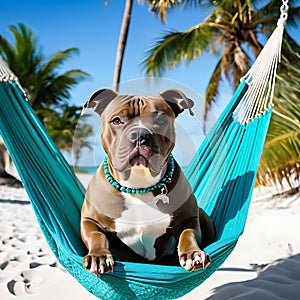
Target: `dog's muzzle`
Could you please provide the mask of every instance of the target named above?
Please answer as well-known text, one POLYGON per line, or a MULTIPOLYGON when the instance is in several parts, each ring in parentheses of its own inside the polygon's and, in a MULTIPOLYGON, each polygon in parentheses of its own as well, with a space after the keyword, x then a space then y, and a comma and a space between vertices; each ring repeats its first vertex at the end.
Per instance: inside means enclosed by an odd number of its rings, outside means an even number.
POLYGON ((153 150, 155 145, 155 140, 153 134, 147 129, 143 127, 133 127, 128 133, 128 137, 127 135, 129 146, 129 161, 131 165, 143 165, 148 166, 150 159, 153 154, 153 150))
POLYGON ((133 128, 128 134, 128 140, 131 146, 136 146, 138 147, 143 146, 147 146, 151 147, 153 144, 153 136, 150 131, 145 128, 133 128))

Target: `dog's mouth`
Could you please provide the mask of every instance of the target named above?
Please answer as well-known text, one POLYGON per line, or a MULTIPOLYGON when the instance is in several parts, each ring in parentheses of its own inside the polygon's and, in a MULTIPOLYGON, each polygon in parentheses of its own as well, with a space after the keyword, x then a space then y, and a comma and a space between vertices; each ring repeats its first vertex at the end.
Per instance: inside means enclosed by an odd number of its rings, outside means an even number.
POLYGON ((145 146, 141 146, 133 149, 132 150, 129 154, 129 165, 134 166, 140 166, 149 167, 150 163, 150 160, 152 156, 153 152, 151 148, 152 147, 145 146))
POLYGON ((149 166, 149 161, 144 156, 140 155, 138 155, 134 156, 132 159, 131 158, 129 162, 131 166, 142 166, 140 165, 147 167, 149 166))
POLYGON ((112 165, 114 169, 118 172, 125 173, 129 176, 132 168, 137 167, 141 170, 142 169, 148 169, 153 177, 161 172, 164 167, 166 163, 166 158, 168 154, 164 155, 158 151, 160 150, 154 147, 146 146, 140 146, 138 147, 133 147, 129 149, 124 153, 124 152, 117 158, 123 158, 120 160, 111 160, 114 162, 112 165))
POLYGON ((116 171, 124 173, 125 172, 129 174, 132 167, 147 168, 150 172, 153 177, 160 173, 165 166, 166 157, 169 155, 172 144, 168 141, 163 140, 160 136, 152 133, 147 129, 143 128, 133 127, 129 132, 125 132, 120 140, 121 141, 118 146, 117 155, 111 159, 114 163, 113 166, 116 171))

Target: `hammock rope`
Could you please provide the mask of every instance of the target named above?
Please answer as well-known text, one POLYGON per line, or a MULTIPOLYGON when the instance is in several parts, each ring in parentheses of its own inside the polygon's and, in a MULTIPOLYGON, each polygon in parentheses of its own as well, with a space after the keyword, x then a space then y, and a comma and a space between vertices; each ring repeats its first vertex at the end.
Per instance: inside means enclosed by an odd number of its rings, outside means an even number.
POLYGON ((280 59, 282 39, 284 28, 287 18, 287 10, 288 12, 287 0, 284 0, 280 10, 281 11, 281 15, 277 23, 277 27, 269 38, 267 43, 264 47, 251 68, 241 80, 246 82, 249 86, 248 90, 244 95, 233 114, 234 120, 244 125, 247 124, 267 111, 273 106, 273 102, 272 102, 274 91, 277 66, 280 59), (274 55, 270 55, 271 52, 274 55))
POLYGON ((98 278, 84 269, 81 260, 87 251, 80 238, 80 213, 85 193, 85 190, 47 133, 28 103, 26 97, 17 80, 3 60, 0 60, 0 132, 14 162, 29 196, 40 226, 49 245, 59 261, 85 288, 96 296, 103 299, 174 299, 182 296, 195 288, 216 271, 232 251, 244 229, 259 161, 272 112, 271 101, 284 24, 278 21, 275 38, 267 42, 268 60, 258 57, 257 62, 241 82, 231 100, 203 142, 186 170, 186 175, 191 184, 199 205, 212 217, 217 229, 217 240, 204 250, 211 255, 212 262, 207 269, 193 272, 189 272, 178 266, 165 266, 117 261, 114 271, 98 278), (269 42, 275 43, 277 47, 269 46, 269 42))

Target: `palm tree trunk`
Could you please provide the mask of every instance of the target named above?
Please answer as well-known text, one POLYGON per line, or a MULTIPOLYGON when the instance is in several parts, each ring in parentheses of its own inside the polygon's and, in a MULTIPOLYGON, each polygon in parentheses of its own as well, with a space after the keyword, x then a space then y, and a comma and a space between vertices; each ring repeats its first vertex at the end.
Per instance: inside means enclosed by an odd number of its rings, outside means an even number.
POLYGON ((131 14, 132 10, 133 0, 126 0, 125 8, 124 11, 122 24, 119 39, 117 53, 115 67, 114 77, 113 82, 113 86, 116 91, 118 91, 119 87, 121 73, 124 54, 126 46, 128 33, 131 19, 131 14))
POLYGON ((5 170, 5 159, 4 150, 4 146, 1 142, 0 144, 0 177, 6 173, 5 170))
POLYGON ((0 139, 0 186, 4 185, 7 186, 18 188, 22 187, 22 185, 21 181, 20 181, 13 176, 7 173, 5 169, 6 161, 6 157, 5 157, 7 152, 6 148, 3 142, 1 136, 0 139))

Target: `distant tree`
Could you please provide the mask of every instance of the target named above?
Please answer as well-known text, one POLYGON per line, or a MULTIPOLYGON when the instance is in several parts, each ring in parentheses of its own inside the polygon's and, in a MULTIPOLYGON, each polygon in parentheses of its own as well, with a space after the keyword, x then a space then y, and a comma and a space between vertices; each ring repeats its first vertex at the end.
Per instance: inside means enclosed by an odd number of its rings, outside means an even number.
POLYGON ((6 166, 6 160, 5 153, 7 153, 6 147, 5 146, 0 136, 0 186, 3 185, 5 185, 18 188, 22 187, 22 185, 21 181, 20 181, 10 174, 6 172, 5 168, 6 166))
POLYGON ((13 35, 14 39, 13 43, 0 34, 0 54, 6 62, 11 70, 18 78, 21 85, 24 89, 30 104, 39 118, 48 130, 50 135, 56 143, 60 150, 70 147, 71 140, 71 136, 75 129, 76 125, 74 121, 79 115, 78 111, 81 107, 69 106, 65 104, 71 99, 70 90, 83 80, 89 77, 87 73, 77 69, 71 69, 60 73, 60 69, 67 60, 79 52, 77 48, 69 48, 56 53, 47 59, 41 47, 39 46, 37 38, 31 28, 21 23, 15 26, 9 26, 9 30, 13 35), (70 117, 69 121, 65 120, 70 117))
MULTIPOLYGON (((72 151, 74 159, 74 164, 75 168, 78 165, 78 161, 80 157, 82 149, 85 148, 92 149, 90 142, 86 139, 93 134, 92 127, 84 122, 79 122, 75 132, 72 151)), ((85 117, 85 116, 86 115, 82 116, 85 117)))
POLYGON ((159 16, 162 22, 165 23, 167 18, 167 13, 170 9, 178 7, 184 7, 189 5, 193 5, 197 6, 203 2, 200 0, 145 0, 144 2, 149 4, 150 6, 150 10, 159 16))
POLYGON ((76 48, 70 48, 56 53, 47 60, 41 48, 38 44, 38 39, 30 28, 23 24, 19 24, 15 26, 9 26, 9 29, 13 35, 14 39, 14 43, 10 43, 7 39, 0 35, 0 53, 12 71, 18 78, 27 95, 30 104, 42 121, 44 109, 55 108, 55 106, 69 100, 71 96, 70 92, 72 88, 88 77, 87 73, 77 69, 73 69, 62 72, 58 71, 68 59, 80 51, 76 48))
POLYGON ((93 134, 91 125, 84 123, 85 119, 89 117, 89 115, 85 115, 81 116, 81 107, 75 106, 63 105, 61 109, 51 110, 45 115, 44 120, 45 128, 61 151, 73 152, 74 160, 74 164, 76 167, 80 154, 81 150, 85 147, 91 149, 91 146, 87 139, 87 138, 93 134))

